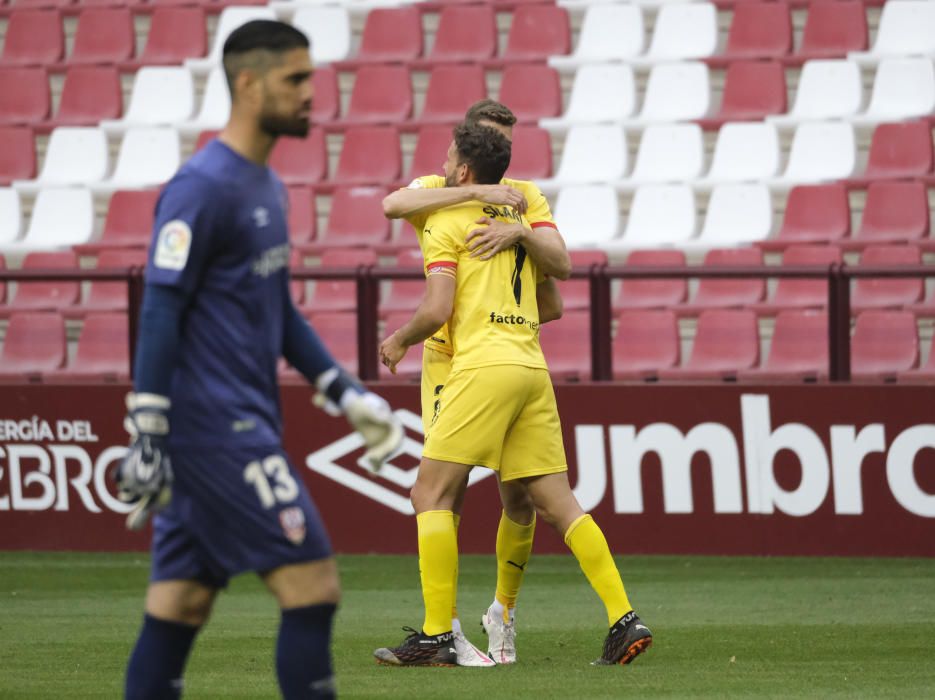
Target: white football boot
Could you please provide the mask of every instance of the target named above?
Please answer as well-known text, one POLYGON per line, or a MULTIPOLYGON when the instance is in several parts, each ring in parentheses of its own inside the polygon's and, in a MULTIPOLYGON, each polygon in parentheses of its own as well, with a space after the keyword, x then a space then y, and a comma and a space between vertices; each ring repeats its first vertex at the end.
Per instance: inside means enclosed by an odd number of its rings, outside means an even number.
POLYGON ((468 667, 493 667, 497 665, 490 657, 471 643, 461 631, 454 632, 454 644, 457 656, 457 665, 468 667))
POLYGON ((482 617, 482 623, 484 630, 488 637, 488 654, 496 664, 511 664, 516 663, 515 633, 515 626, 514 622, 505 623, 501 616, 493 614, 488 609, 482 617))

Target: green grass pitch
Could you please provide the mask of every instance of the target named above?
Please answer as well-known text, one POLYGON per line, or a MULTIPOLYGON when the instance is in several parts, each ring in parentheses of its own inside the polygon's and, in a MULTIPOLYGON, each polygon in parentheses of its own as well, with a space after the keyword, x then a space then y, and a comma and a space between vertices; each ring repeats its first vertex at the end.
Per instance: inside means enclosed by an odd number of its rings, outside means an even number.
MULTIPOLYGON (((421 609, 416 558, 399 556, 342 556, 340 562, 345 595, 337 620, 334 647, 339 693, 342 698, 495 698, 724 697, 932 697, 935 693, 935 560, 658 557, 627 557, 617 559, 633 602, 656 636, 655 646, 629 667, 590 667, 589 662, 598 655, 605 629, 603 609, 570 556, 535 556, 530 564, 517 617, 519 665, 491 669, 379 668, 370 656, 375 647, 402 640, 401 625, 420 625, 421 609)), ((120 695, 124 665, 138 627, 148 562, 142 555, 0 553, 0 698, 114 698, 120 695)), ((277 616, 275 605, 254 576, 242 576, 220 597, 212 622, 199 639, 186 674, 186 698, 276 698, 272 660, 277 616)), ((492 556, 462 557, 459 607, 467 634, 478 646, 486 645, 477 620, 492 597, 496 567, 492 556)))

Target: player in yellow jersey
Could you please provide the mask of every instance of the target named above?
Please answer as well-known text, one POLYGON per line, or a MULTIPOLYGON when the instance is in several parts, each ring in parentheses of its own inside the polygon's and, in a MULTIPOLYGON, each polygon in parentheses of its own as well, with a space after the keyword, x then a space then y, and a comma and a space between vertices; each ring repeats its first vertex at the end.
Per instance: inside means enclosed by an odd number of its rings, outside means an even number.
MULTIPOLYGON (((438 211, 426 221, 424 243, 427 294, 409 322, 382 343, 381 360, 392 370, 411 346, 427 339, 447 321, 453 354, 452 372, 441 394, 438 413, 427 435, 417 479, 411 497, 417 516, 421 578, 425 615, 422 631, 412 633, 398 647, 377 649, 374 656, 383 663, 397 665, 453 665, 456 661, 450 615, 458 550, 452 506, 463 497, 466 479, 474 464, 497 470, 503 482, 517 481, 527 492, 538 511, 562 536, 605 606, 609 629, 598 664, 627 664, 652 644, 652 634, 633 611, 603 534, 592 518, 582 511, 570 488, 554 392, 538 340, 539 321, 536 303, 530 293, 541 274, 522 246, 498 253, 488 262, 472 257, 467 240, 483 203, 469 202, 438 211)), ((457 128, 445 168, 448 187, 499 182, 509 162, 510 141, 488 128, 466 122, 457 128)), ((496 220, 523 220, 517 211, 504 206, 493 213, 496 220)))
MULTIPOLYGON (((485 212, 479 217, 468 241, 473 254, 484 260, 521 242, 529 254, 550 277, 537 285, 535 293, 541 323, 562 317, 562 302, 553 279, 566 279, 570 271, 570 263, 562 238, 557 231, 547 199, 532 182, 504 178, 499 185, 483 185, 446 189, 444 176, 431 175, 416 178, 409 186, 387 196, 384 201, 384 212, 391 218, 404 218, 414 227, 421 249, 425 224, 431 214, 446 206, 476 199, 497 207, 510 206, 525 214, 526 222, 512 219, 497 222, 485 212)), ((488 653, 499 665, 516 662, 514 614, 516 601, 532 547, 535 525, 535 510, 525 490, 515 483, 499 482, 503 508, 497 534, 497 585, 493 601, 481 619, 488 638, 488 653)), ((452 350, 445 326, 424 342, 421 395, 423 423, 426 433, 432 420, 438 400, 451 369, 452 350)), ((510 139, 516 118, 506 105, 485 98, 471 106, 464 118, 496 129, 510 139)), ((485 665, 484 659, 462 634, 455 604, 451 615, 460 665, 485 665)), ((460 523, 461 502, 454 505, 456 528, 460 523)))

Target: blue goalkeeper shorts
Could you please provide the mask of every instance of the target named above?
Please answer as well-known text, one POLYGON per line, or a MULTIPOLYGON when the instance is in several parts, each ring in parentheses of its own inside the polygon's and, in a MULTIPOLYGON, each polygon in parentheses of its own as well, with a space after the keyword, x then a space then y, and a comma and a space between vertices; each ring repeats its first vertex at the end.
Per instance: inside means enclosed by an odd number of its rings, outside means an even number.
POLYGON ((319 513, 301 479, 280 446, 228 450, 169 450, 175 477, 170 505, 154 518, 151 581, 196 580, 214 588, 225 587, 230 577, 246 571, 266 572, 285 565, 318 560, 331 556, 331 546, 319 513))

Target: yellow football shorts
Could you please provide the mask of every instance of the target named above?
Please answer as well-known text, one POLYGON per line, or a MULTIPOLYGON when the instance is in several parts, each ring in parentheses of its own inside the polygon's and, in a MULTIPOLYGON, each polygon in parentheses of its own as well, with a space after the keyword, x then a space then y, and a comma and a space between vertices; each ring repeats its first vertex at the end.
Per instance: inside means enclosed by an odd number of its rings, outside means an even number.
POLYGON ((440 394, 447 380, 451 370, 452 356, 426 345, 423 349, 421 383, 421 401, 423 429, 427 435, 437 413, 439 405, 440 394))
POLYGON ((469 465, 480 465, 499 471, 501 481, 567 471, 567 465, 555 397, 548 370, 517 365, 499 365, 480 368, 461 370, 451 373, 438 398, 439 406, 434 422, 429 426, 423 451, 423 457, 469 465))

